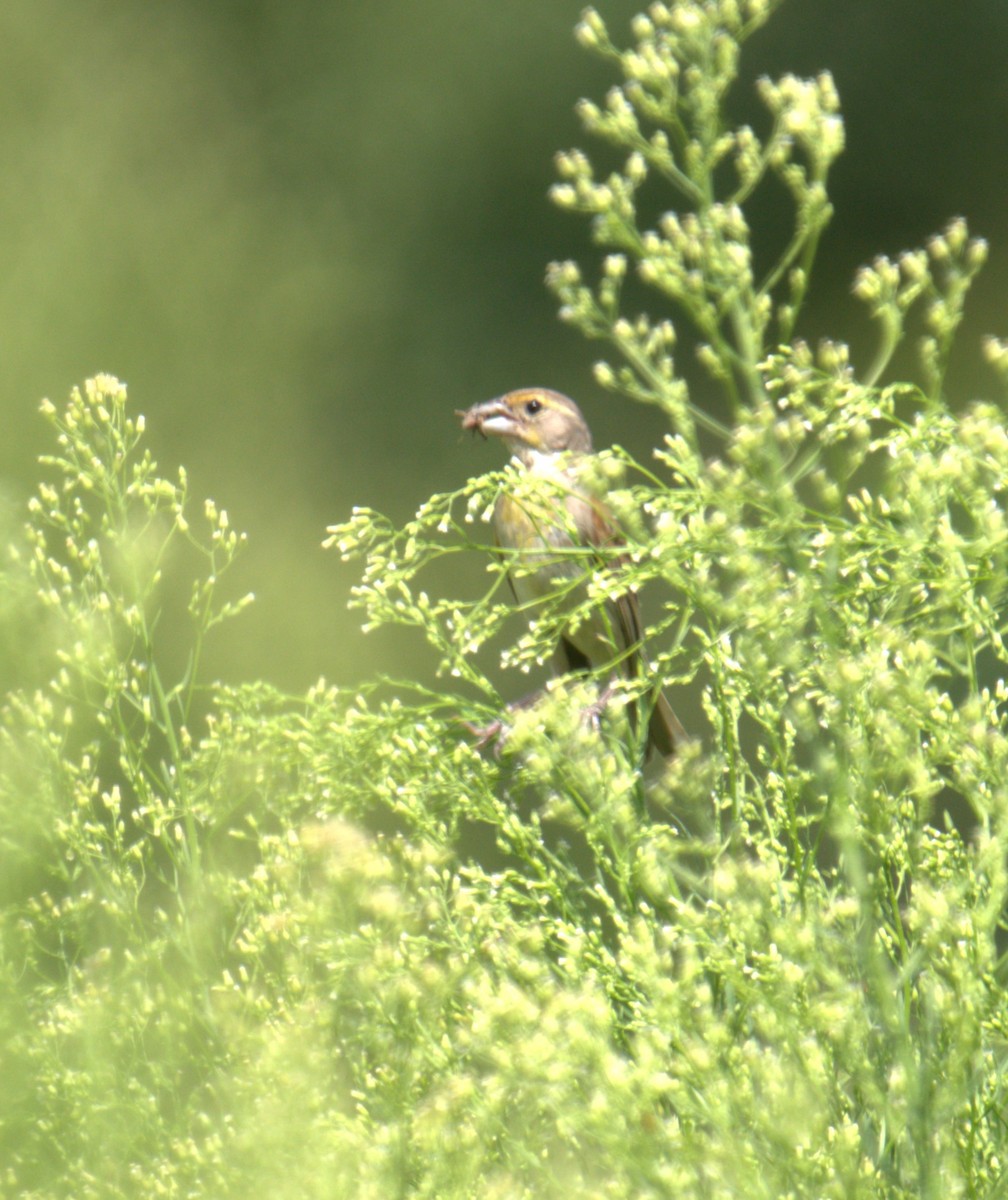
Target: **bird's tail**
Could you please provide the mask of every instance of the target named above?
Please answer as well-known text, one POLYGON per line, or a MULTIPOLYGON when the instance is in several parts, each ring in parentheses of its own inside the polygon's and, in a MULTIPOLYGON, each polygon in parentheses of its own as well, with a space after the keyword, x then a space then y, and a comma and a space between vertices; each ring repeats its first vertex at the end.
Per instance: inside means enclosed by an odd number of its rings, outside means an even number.
POLYGON ((674 712, 663 692, 658 691, 650 714, 648 730, 648 751, 654 750, 666 758, 672 757, 681 752, 691 740, 685 729, 674 712))

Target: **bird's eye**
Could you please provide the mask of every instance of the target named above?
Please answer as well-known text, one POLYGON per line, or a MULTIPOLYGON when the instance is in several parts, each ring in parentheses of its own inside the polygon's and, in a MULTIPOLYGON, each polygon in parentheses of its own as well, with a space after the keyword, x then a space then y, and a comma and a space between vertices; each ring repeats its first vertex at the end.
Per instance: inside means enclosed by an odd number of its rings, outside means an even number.
POLYGON ((526 414, 535 415, 541 410, 543 406, 540 400, 533 398, 526 402, 525 407, 526 414))

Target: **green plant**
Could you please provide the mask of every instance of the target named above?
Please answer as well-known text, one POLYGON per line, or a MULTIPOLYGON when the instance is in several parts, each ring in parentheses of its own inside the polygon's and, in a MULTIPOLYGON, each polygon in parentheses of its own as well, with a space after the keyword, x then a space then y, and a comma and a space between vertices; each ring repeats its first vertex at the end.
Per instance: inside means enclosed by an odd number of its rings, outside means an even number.
MULTIPOLYGON (((618 51, 597 13, 587 11, 578 34, 622 73, 604 106, 581 104, 585 127, 627 154, 623 166, 600 180, 585 153, 561 155, 555 201, 588 217, 604 256, 595 286, 570 262, 549 269, 563 317, 618 356, 595 369, 602 386, 664 410, 672 430, 649 468, 615 450, 599 457, 609 485, 623 471, 634 481, 619 494, 629 553, 625 567, 591 574, 592 598, 621 587, 663 587, 668 600, 648 631, 656 668, 668 682, 698 686, 707 721, 701 761, 673 765, 649 790, 662 815, 642 821, 632 801, 645 786, 617 736, 597 748, 592 764, 563 694, 519 715, 506 752, 518 788, 531 788, 543 814, 575 826, 588 844, 588 862, 551 862, 542 874, 564 880, 558 909, 594 934, 617 1037, 625 1037, 629 1060, 657 1062, 670 1092, 660 1100, 669 1178, 690 1194, 994 1194, 1002 1185, 1001 929, 1005 897, 1004 636, 1008 542, 1003 516, 1008 448, 1000 410, 982 402, 955 413, 942 385, 969 284, 986 255, 959 219, 920 250, 864 268, 854 286, 881 331, 877 357, 860 378, 839 341, 811 349, 794 338, 819 236, 830 215, 826 174, 844 139, 831 79, 760 81, 768 132, 728 126, 724 106, 744 39, 772 13, 773 3, 655 4, 634 22, 637 45, 618 51), (755 276, 746 202, 772 177, 794 200, 794 233, 759 280, 755 276), (682 322, 692 327, 708 385, 723 390, 733 418, 727 428, 692 394, 672 355, 682 322), (921 313, 920 382, 886 380, 885 372, 915 313, 921 313), (634 294, 668 317, 626 314, 621 296, 632 272, 634 294), (680 208, 642 225, 659 187, 676 195, 680 208), (626 966, 643 927, 647 967, 639 977, 626 966)), ((495 589, 472 602, 430 601, 414 587, 422 570, 457 547, 501 486, 522 486, 511 467, 432 501, 401 531, 363 512, 333 534, 342 550, 368 554, 359 598, 371 619, 419 626, 441 653, 443 666, 501 704, 471 655, 506 627, 509 606, 495 589)), ((503 661, 526 668, 546 658, 567 614, 561 597, 539 606, 503 661)))
POLYGON ((242 545, 223 511, 208 503, 204 535, 189 512, 185 481, 160 478, 118 381, 101 376, 49 417, 58 443, 27 524, 4 561, 0 622, 37 633, 39 657, 23 656, 0 715, 0 839, 3 851, 0 1180, 18 1196, 209 1195, 996 1197, 1004 1190, 1006 1012, 1000 938, 1007 891, 1008 743, 1004 724, 1008 437, 994 405, 953 406, 944 392, 945 361, 984 248, 956 221, 923 251, 872 264, 855 285, 881 330, 878 358, 860 378, 839 341, 812 350, 795 338, 816 243, 829 214, 825 175, 843 140, 830 80, 762 82, 768 132, 731 128, 724 109, 745 40, 776 4, 686 0, 636 19, 634 48, 618 52, 596 13, 585 14, 580 40, 608 56, 624 80, 602 108, 584 105, 585 123, 628 156, 601 184, 584 154, 562 156, 557 201, 589 215, 605 258, 594 286, 570 263, 550 269, 566 318, 613 349, 598 381, 667 414, 670 433, 648 465, 615 448, 597 460, 626 529, 626 559, 588 572, 588 603, 611 588, 647 587, 648 651, 699 741, 688 756, 645 773, 618 717, 589 730, 579 716, 597 681, 561 680, 515 717, 499 761, 475 751, 460 724, 500 716, 499 682, 543 662, 567 613, 561 597, 515 618, 496 562, 485 595, 438 598, 438 565, 447 555, 487 553, 485 517, 498 487, 519 485, 511 466, 431 499, 402 530, 370 510, 331 530, 332 544, 365 564, 355 597, 369 623, 404 622, 432 641, 443 667, 438 687, 374 684, 349 694, 320 683, 304 697, 200 684, 199 653, 207 631, 242 605, 217 600, 219 580, 242 545), (795 232, 761 280, 754 278, 745 203, 771 175, 794 197, 795 232), (917 311, 924 321, 919 382, 886 380, 886 365, 917 311), (678 321, 693 325, 708 383, 688 386, 672 358, 678 321), (158 633, 165 621, 188 622, 190 654, 174 664, 158 633), (648 226, 637 210, 670 187, 680 209, 648 226), (731 420, 712 419, 700 387, 722 388, 731 420), (624 315, 630 292, 663 318, 624 315))

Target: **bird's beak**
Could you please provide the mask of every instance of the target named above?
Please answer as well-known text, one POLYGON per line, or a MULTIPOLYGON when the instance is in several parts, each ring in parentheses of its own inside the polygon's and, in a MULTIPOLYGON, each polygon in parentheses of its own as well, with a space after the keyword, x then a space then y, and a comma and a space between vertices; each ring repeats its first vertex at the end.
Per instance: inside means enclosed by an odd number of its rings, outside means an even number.
POLYGON ((463 430, 477 431, 485 437, 491 436, 506 437, 518 434, 518 424, 511 409, 500 400, 496 399, 479 403, 466 410, 456 410, 456 416, 460 419, 463 430))

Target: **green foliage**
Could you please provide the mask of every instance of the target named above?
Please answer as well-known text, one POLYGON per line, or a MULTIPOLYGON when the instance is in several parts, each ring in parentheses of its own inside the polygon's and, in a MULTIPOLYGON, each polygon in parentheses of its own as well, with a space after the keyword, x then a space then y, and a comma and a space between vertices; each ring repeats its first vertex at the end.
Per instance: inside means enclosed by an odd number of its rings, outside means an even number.
POLYGON ((640 400, 662 405, 685 436, 695 420, 710 423, 705 410, 689 404, 670 355, 678 337, 673 321, 620 316, 620 293, 629 254, 642 281, 685 316, 701 339, 698 356, 712 377, 726 389, 733 404, 758 403, 765 393, 760 366, 774 321, 779 340, 790 338, 806 292, 818 238, 832 214, 826 190, 827 171, 844 146, 838 96, 828 72, 809 82, 788 76, 775 83, 763 78, 758 89, 771 118, 770 131, 761 139, 750 127, 726 128, 723 102, 737 76, 741 43, 767 20, 781 0, 745 0, 741 3, 655 5, 634 20, 638 44, 624 53, 614 47, 598 14, 588 9, 578 31, 581 43, 614 62, 625 80, 609 92, 604 108, 584 100, 579 109, 586 128, 629 154, 622 169, 598 182, 590 158, 578 151, 558 156, 558 169, 564 181, 553 189, 559 205, 591 216, 595 242, 616 252, 606 258, 597 290, 585 286, 576 263, 554 264, 548 279, 564 305, 560 313, 590 337, 607 337, 628 362, 621 370, 599 363, 598 381, 640 400), (795 208, 794 233, 762 280, 757 280, 745 204, 770 177, 782 184, 795 208), (670 190, 684 208, 662 213, 656 230, 640 229, 636 202, 651 180, 670 190))
MULTIPOLYGON (((439 568, 447 555, 487 553, 487 512, 499 487, 529 488, 512 465, 430 500, 402 530, 367 510, 330 532, 334 546, 365 564, 355 598, 369 622, 418 628, 438 651, 444 686, 370 685, 351 695, 320 684, 298 699, 262 685, 204 688, 198 671, 204 635, 243 605, 218 599, 218 583, 243 543, 211 502, 197 536, 184 481, 160 478, 118 381, 99 376, 60 413, 45 405, 57 443, 26 528, 3 561, 0 646, 28 637, 38 652, 14 655, 0 724, 0 839, 3 855, 0 1162, 4 1190, 20 1196, 676 1196, 994 1197, 1004 1192, 1006 1014, 1000 939, 1008 884, 1008 738, 1005 727, 1008 438, 993 404, 950 405, 944 367, 983 248, 958 221, 921 251, 873 263, 855 285, 881 332, 877 359, 860 378, 839 341, 813 350, 793 337, 829 206, 824 183, 843 136, 830 80, 761 82, 769 130, 731 129, 725 112, 743 43, 775 4, 687 1, 637 18, 633 50, 617 52, 596 13, 585 14, 580 40, 612 59, 624 78, 603 107, 584 105, 585 124, 629 156, 602 184, 584 154, 563 156, 557 200, 589 215, 605 258, 594 286, 570 263, 550 270, 566 317, 615 351, 599 382, 667 413, 670 433, 647 466, 617 449, 598 456, 597 471, 627 532, 623 555, 585 560, 585 584, 514 616, 498 559, 484 595, 439 598, 439 568), (697 741, 680 760, 642 770, 638 748, 615 710, 596 729, 581 719, 598 680, 559 680, 514 716, 498 760, 475 750, 464 727, 501 716, 499 684, 545 660, 570 612, 630 587, 645 589, 649 655, 697 741), (775 180, 793 197, 796 231, 757 281, 745 208, 756 188, 775 180), (733 409, 730 428, 715 420, 673 362, 677 322, 695 328, 706 388, 722 388, 733 409), (885 380, 894 350, 920 317, 920 381, 885 380), (681 208, 643 229, 636 197, 670 188, 681 208), (191 655, 173 664, 158 638, 164 621, 189 622, 191 655), (630 273, 658 318, 623 315, 621 291, 630 273)), ((988 340, 988 359, 1003 365, 1004 344, 988 340)))

